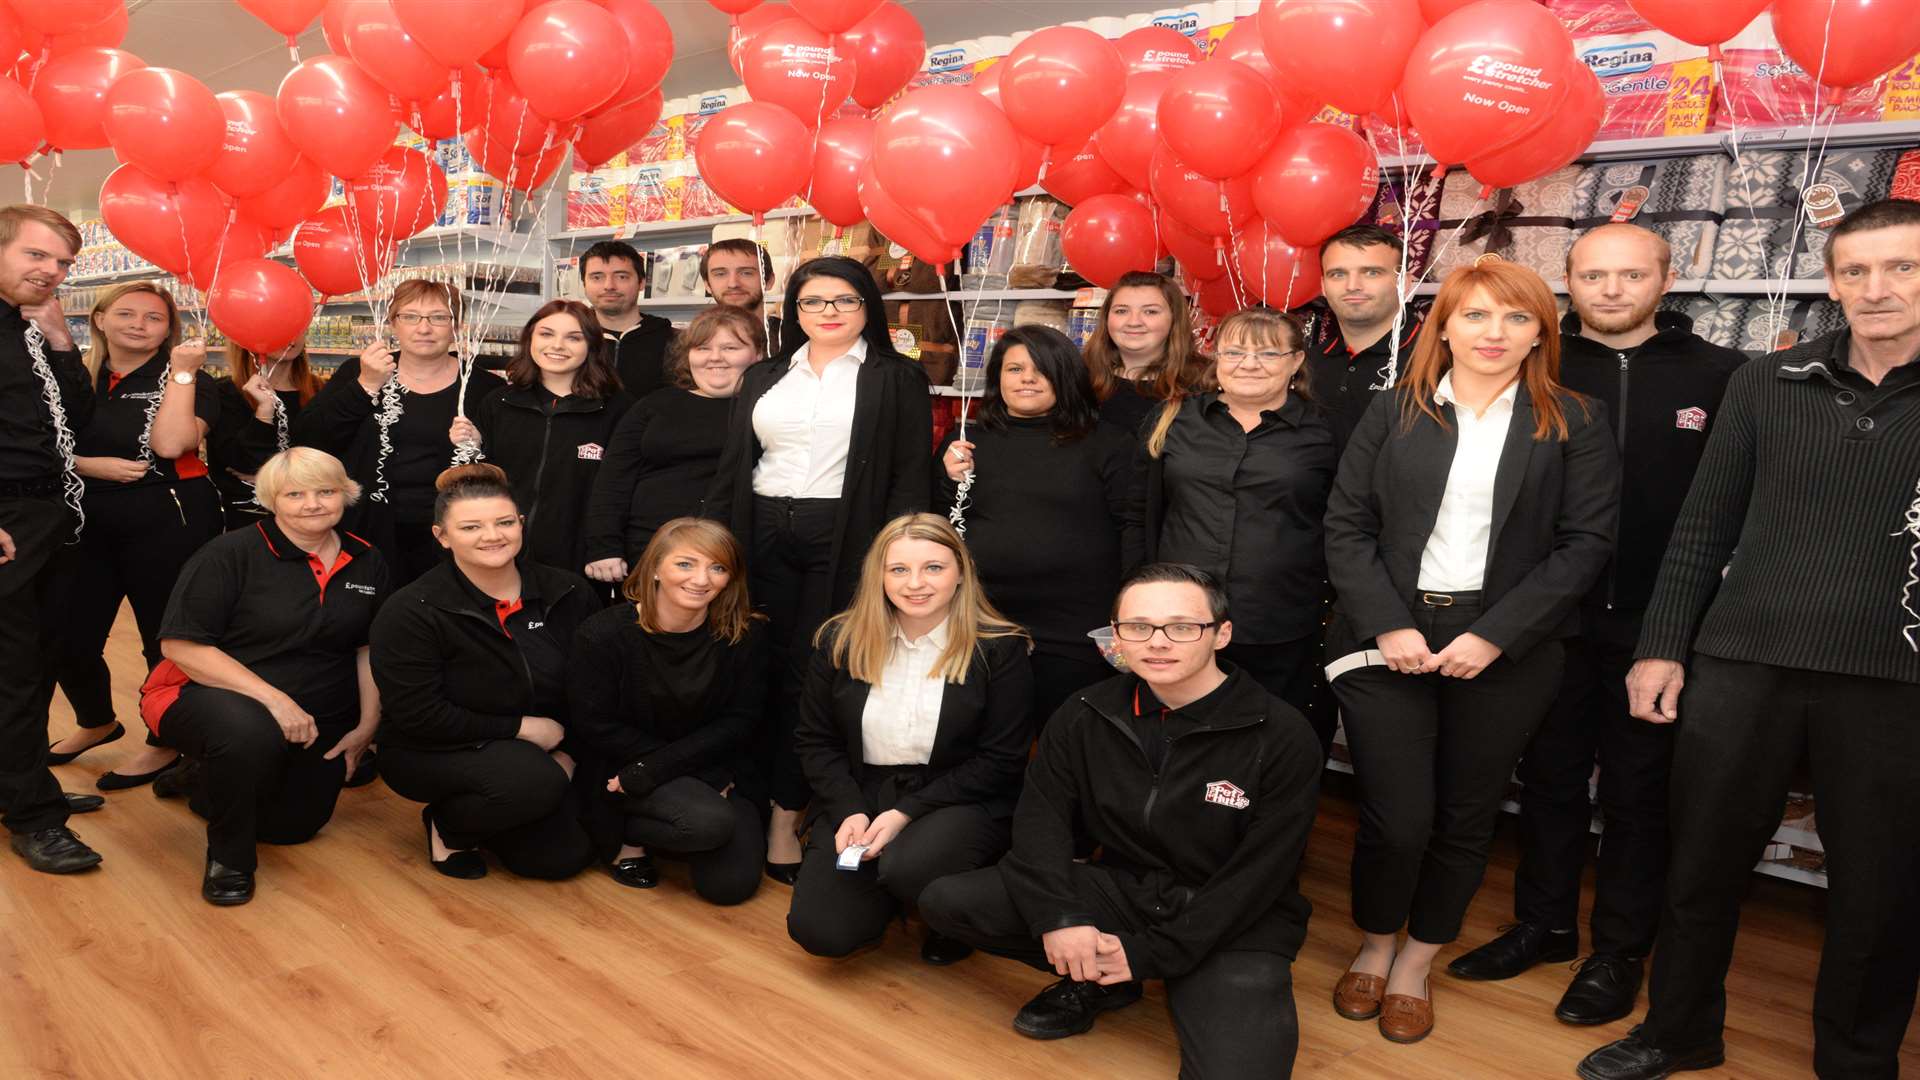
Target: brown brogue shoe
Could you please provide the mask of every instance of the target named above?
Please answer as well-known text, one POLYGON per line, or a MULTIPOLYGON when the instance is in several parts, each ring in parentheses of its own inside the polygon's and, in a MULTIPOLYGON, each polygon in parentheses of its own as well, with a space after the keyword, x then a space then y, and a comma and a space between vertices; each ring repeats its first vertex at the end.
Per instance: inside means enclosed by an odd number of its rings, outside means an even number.
POLYGON ((1371 1020, 1380 1014, 1386 981, 1383 977, 1349 970, 1341 977, 1333 991, 1333 1003, 1337 1013, 1344 1018, 1356 1021, 1371 1020))

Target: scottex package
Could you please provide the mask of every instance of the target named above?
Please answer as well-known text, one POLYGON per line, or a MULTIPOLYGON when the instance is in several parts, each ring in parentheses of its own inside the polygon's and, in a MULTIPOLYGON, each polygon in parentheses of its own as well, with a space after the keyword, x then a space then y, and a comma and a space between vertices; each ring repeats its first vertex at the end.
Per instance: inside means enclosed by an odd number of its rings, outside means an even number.
POLYGON ((1840 123, 1920 119, 1920 75, 1916 75, 1916 57, 1902 63, 1883 79, 1838 94, 1838 109, 1816 115, 1816 90, 1823 108, 1835 105, 1835 92, 1819 87, 1813 75, 1779 49, 1770 20, 1762 16, 1723 47, 1727 99, 1716 105, 1715 128, 1731 128, 1736 117, 1739 127, 1807 125, 1831 119, 1840 123))

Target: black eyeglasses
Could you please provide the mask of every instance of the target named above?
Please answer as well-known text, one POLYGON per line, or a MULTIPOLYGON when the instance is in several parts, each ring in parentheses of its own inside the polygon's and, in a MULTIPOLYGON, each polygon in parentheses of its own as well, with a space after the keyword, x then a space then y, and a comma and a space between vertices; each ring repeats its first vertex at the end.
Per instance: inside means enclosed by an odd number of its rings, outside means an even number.
POLYGON ((864 300, 856 295, 847 295, 830 299, 818 297, 801 298, 795 302, 799 311, 816 314, 826 311, 830 307, 838 313, 848 313, 861 310, 864 306, 864 300))
POLYGON ((1112 624, 1118 639, 1137 643, 1150 641, 1156 631, 1162 632, 1171 643, 1192 643, 1200 640, 1208 629, 1218 626, 1218 622, 1176 622, 1165 624, 1158 624, 1147 622, 1131 621, 1112 624))

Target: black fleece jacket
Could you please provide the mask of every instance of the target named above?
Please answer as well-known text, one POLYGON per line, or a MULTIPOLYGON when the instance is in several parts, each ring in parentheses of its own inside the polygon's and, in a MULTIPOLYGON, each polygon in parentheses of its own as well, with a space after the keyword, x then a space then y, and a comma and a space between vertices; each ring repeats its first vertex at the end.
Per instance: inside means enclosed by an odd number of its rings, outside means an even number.
POLYGON ((556 400, 542 388, 507 385, 490 392, 470 414, 481 432, 486 460, 504 469, 526 520, 526 557, 537 563, 579 572, 585 567, 585 523, 593 486, 614 431, 634 400, 621 390, 606 398, 563 397, 556 400))

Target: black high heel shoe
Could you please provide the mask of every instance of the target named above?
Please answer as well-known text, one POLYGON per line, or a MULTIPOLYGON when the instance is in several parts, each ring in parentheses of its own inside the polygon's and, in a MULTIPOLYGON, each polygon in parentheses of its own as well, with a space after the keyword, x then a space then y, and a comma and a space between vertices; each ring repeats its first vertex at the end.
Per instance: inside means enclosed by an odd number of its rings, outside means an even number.
POLYGON ((769 861, 765 863, 765 875, 775 881, 792 887, 796 882, 802 866, 801 862, 787 863, 776 863, 769 861))
POLYGON ((651 889, 659 884, 658 869, 649 853, 641 856, 619 859, 609 866, 610 875, 622 885, 639 889, 651 889))
POLYGON ((116 722, 111 733, 96 743, 72 752, 55 752, 49 745, 48 765, 61 765, 69 763, 88 751, 118 740, 126 733, 122 723, 116 722))
POLYGON ((477 850, 454 851, 444 860, 435 860, 432 854, 434 825, 432 821, 430 807, 423 807, 422 818, 426 833, 429 860, 434 869, 443 875, 458 879, 473 880, 485 877, 488 872, 484 859, 477 850))

